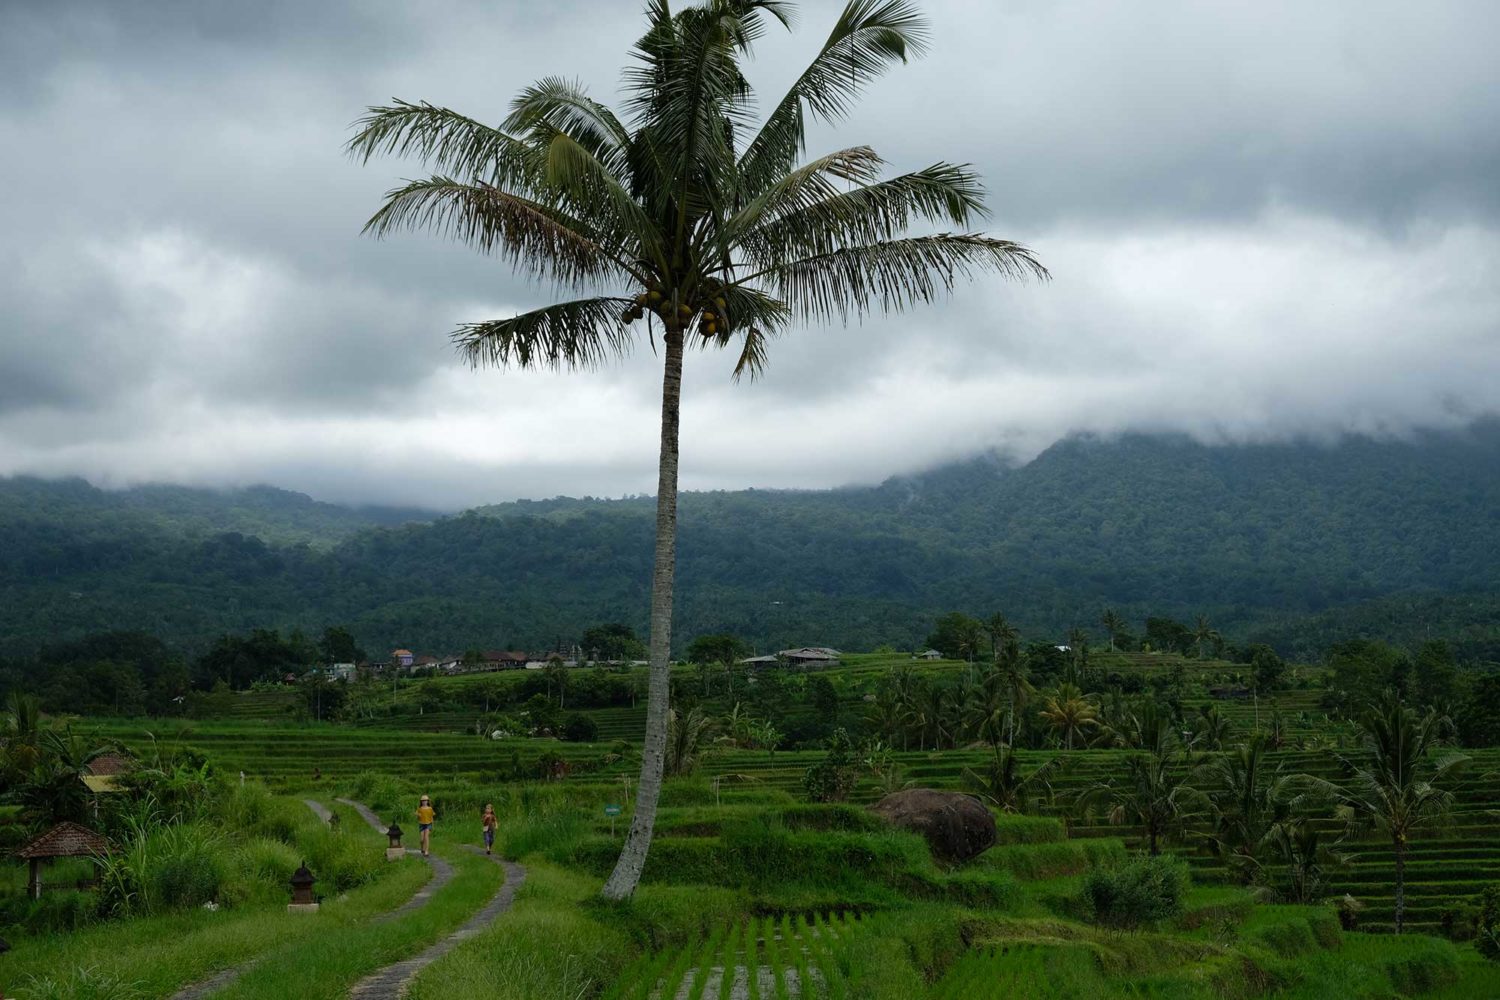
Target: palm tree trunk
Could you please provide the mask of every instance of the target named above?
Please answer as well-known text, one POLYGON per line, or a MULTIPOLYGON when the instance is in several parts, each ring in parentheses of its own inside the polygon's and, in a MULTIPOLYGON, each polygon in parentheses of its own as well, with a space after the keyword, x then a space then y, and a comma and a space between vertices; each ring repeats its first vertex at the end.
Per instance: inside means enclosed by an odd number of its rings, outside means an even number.
POLYGON ((651 842, 656 810, 663 777, 670 693, 670 659, 676 541, 680 400, 685 336, 679 331, 668 331, 664 337, 664 366, 656 537, 650 627, 648 706, 641 771, 633 819, 616 866, 601 893, 606 899, 621 900, 630 897, 639 883, 651 842))
POLYGON ((1406 846, 1403 838, 1397 837, 1394 844, 1395 852, 1395 933, 1400 935, 1403 931, 1405 903, 1404 892, 1404 880, 1406 856, 1406 846))

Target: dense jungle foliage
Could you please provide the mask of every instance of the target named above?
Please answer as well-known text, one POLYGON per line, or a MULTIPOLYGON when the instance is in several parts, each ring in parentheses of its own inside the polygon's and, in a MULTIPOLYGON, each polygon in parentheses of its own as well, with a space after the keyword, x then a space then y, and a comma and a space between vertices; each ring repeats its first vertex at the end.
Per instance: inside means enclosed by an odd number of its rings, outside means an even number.
MULTIPOLYGON (((1464 432, 1408 440, 1212 447, 1162 436, 1066 440, 1020 468, 983 458, 873 487, 810 492, 748 490, 684 495, 680 518, 680 635, 726 632, 764 648, 810 642, 855 648, 921 643, 935 615, 955 607, 978 613, 1000 606, 1030 634, 1062 634, 1110 606, 1129 617, 1206 615, 1235 640, 1268 642, 1287 656, 1313 656, 1331 643, 1364 636, 1411 643, 1437 634, 1453 639, 1461 659, 1500 659, 1500 575, 1491 556, 1500 546, 1500 426, 1489 421, 1464 432)), ((598 620, 645 624, 652 532, 650 499, 522 501, 416 523, 414 511, 352 511, 267 488, 229 493, 154 487, 111 493, 82 482, 0 481, 0 631, 18 651, 108 628, 137 628, 198 650, 220 633, 272 627, 318 634, 329 623, 344 622, 366 647, 446 650, 548 646, 598 620)))

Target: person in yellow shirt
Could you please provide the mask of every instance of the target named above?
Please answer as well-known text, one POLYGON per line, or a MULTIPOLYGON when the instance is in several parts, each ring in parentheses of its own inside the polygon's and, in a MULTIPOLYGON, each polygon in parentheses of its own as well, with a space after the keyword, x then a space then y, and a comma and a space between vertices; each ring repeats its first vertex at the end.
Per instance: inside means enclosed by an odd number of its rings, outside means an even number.
POLYGON ((430 833, 435 817, 435 812, 427 795, 423 795, 420 799, 416 814, 419 825, 421 852, 424 857, 430 856, 430 833))

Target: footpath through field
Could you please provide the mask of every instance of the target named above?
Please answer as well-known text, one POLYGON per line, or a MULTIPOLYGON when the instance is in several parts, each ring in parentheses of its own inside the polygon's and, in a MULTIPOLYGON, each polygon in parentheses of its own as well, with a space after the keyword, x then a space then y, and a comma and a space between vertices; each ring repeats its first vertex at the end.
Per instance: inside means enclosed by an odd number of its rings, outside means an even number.
MULTIPOLYGON (((350 994, 354 1000, 397 1000, 404 996, 411 981, 420 971, 487 926, 512 906, 515 894, 524 880, 526 873, 523 866, 490 855, 491 860, 502 866, 505 872, 505 880, 492 899, 459 928, 412 958, 395 963, 365 978, 355 985, 350 994)), ((385 828, 377 815, 365 805, 348 799, 337 799, 341 803, 355 809, 375 830, 383 832, 385 828)), ((472 845, 464 845, 468 850, 477 851, 472 845)), ((434 858, 429 860, 444 864, 434 858)))
MULTIPOLYGON (((202 1000, 225 988, 262 963, 268 956, 262 955, 248 961, 226 968, 203 980, 185 987, 172 995, 170 1000, 202 1000)), ((436 891, 453 878, 453 869, 447 862, 432 857, 433 877, 405 903, 370 920, 371 925, 385 923, 425 906, 436 891)), ((335 816, 324 804, 312 799, 303 799, 303 803, 326 825, 335 816)), ((369 821, 368 811, 362 806, 357 806, 357 811, 369 821)))

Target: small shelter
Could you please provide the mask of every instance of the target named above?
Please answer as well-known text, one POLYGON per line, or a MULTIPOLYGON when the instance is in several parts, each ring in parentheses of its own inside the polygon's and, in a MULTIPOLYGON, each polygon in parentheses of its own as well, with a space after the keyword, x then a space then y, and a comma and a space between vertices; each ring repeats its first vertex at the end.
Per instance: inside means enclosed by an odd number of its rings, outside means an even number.
POLYGON ((930 648, 913 657, 929 661, 934 661, 942 659, 942 652, 930 648))
POLYGON ((134 762, 123 754, 112 752, 106 752, 97 757, 88 764, 86 773, 83 777, 84 784, 93 792, 98 793, 114 792, 119 790, 119 778, 134 769, 134 762))
POLYGON ((93 857, 107 852, 108 844, 103 836, 76 823, 65 821, 56 825, 17 851, 17 856, 29 862, 28 893, 33 900, 40 899, 43 889, 42 868, 45 863, 58 858, 79 857, 93 857))

